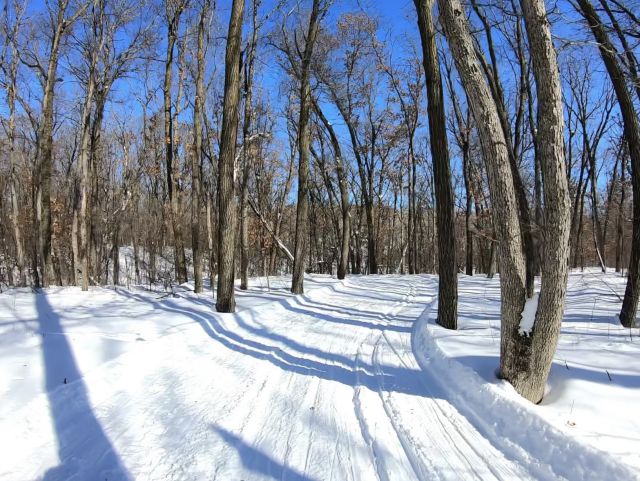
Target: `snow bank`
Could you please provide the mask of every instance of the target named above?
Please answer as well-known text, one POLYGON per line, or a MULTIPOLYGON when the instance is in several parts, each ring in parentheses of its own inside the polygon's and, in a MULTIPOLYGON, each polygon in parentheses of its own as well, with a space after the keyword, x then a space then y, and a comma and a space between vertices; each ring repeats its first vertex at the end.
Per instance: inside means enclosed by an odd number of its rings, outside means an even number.
MULTIPOLYGON (((571 375, 572 366, 564 367, 568 353, 565 345, 572 342, 571 322, 565 322, 555 367, 550 378, 550 392, 541 406, 535 406, 521 398, 508 383, 494 377, 499 361, 499 287, 496 280, 480 280, 461 277, 459 332, 448 331, 435 323, 436 307, 429 306, 415 324, 412 340, 414 352, 421 367, 434 373, 456 407, 467 416, 480 432, 503 450, 507 456, 524 464, 540 479, 565 479, 573 481, 610 479, 628 480, 639 479, 640 443, 636 426, 631 420, 633 410, 640 400, 640 390, 632 389, 640 376, 632 376, 634 381, 627 379, 628 387, 624 389, 627 403, 625 411, 615 410, 615 398, 620 396, 620 386, 579 382, 579 378, 562 384, 556 373, 563 369, 565 378, 571 375), (580 396, 591 408, 591 424, 582 418, 576 429, 574 403, 580 396), (469 303, 470 296, 465 296, 465 291, 477 289, 479 285, 483 288, 484 307, 480 295, 469 303), (612 436, 598 421, 617 428, 615 434, 623 444, 612 442, 612 436), (570 400, 572 408, 568 414, 566 406, 570 400)), ((570 291, 567 312, 569 317, 577 307, 589 306, 579 297, 586 289, 576 287, 578 274, 572 276, 574 289, 570 291)), ((592 335, 588 351, 591 356, 602 358, 605 342, 598 340, 601 331, 592 335)), ((632 356, 626 357, 626 361, 638 367, 636 345, 632 356)), ((616 370, 624 360, 618 359, 609 369, 616 370)))

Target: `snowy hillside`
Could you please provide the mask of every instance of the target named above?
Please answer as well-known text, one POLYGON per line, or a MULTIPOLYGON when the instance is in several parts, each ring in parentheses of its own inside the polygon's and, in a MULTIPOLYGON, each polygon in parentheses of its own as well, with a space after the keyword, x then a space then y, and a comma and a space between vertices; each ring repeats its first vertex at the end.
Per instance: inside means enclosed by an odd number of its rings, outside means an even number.
POLYGON ((571 274, 564 326, 547 396, 540 407, 523 402, 506 384, 495 379, 499 348, 499 281, 460 276, 459 332, 446 331, 432 323, 438 279, 432 276, 355 276, 343 282, 319 275, 306 278, 306 296, 290 296, 285 278, 255 280, 249 293, 238 292, 238 314, 216 314, 210 291, 196 296, 184 285, 174 296, 140 289, 50 289, 42 294, 13 290, 0 294, 0 480, 178 480, 343 480, 640 479, 640 424, 633 410, 640 404, 640 332, 621 329, 614 319, 625 279, 591 272, 571 274))

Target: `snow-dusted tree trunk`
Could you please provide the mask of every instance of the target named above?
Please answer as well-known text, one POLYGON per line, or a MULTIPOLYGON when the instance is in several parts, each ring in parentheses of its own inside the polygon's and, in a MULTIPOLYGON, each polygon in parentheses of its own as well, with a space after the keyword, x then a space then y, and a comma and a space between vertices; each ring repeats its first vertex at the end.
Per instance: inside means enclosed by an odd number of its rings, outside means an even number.
POLYGON ((423 64, 426 78, 431 155, 433 164, 437 211, 439 292, 438 297, 438 323, 449 329, 457 329, 457 272, 455 240, 454 199, 452 190, 442 85, 432 14, 434 0, 414 0, 417 13, 423 53, 423 64))

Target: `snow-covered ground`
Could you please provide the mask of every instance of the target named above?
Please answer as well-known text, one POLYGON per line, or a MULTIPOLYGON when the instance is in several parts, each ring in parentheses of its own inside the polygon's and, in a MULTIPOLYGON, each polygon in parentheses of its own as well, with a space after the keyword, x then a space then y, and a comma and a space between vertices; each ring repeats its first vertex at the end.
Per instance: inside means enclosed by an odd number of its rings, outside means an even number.
POLYGON ((49 289, 43 295, 15 290, 0 294, 0 479, 5 480, 167 480, 325 480, 604 479, 639 479, 640 429, 635 411, 640 400, 639 332, 619 329, 614 319, 624 279, 592 273, 572 274, 566 320, 548 394, 542 406, 532 406, 520 400, 505 383, 495 380, 499 342, 499 293, 497 280, 460 277, 460 332, 445 331, 432 323, 438 279, 431 276, 355 276, 344 282, 318 275, 305 279, 306 296, 290 296, 286 278, 257 280, 249 293, 238 292, 238 314, 216 314, 210 292, 195 296, 185 285, 173 296, 141 289, 49 289))

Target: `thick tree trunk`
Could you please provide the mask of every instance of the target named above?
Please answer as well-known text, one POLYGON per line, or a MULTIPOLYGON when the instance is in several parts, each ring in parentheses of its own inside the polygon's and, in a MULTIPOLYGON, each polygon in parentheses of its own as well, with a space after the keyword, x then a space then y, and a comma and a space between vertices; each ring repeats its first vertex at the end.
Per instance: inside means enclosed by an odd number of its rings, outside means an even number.
POLYGON ((517 204, 509 158, 504 135, 496 107, 482 72, 474 47, 466 14, 459 0, 438 0, 441 18, 445 34, 451 50, 477 126, 488 176, 492 202, 492 213, 498 241, 501 291, 501 318, 502 324, 501 365, 502 371, 506 367, 505 377, 511 374, 508 364, 503 367, 504 359, 509 359, 514 348, 511 338, 507 333, 518 329, 525 302, 525 267, 517 204))
POLYGON ((585 18, 597 42, 602 57, 615 91, 624 125, 624 137, 627 143, 631 161, 633 196, 633 231, 630 262, 626 290, 620 314, 620 321, 624 327, 634 327, 640 293, 640 128, 636 111, 627 86, 624 73, 620 65, 615 47, 611 42, 602 22, 593 5, 587 0, 577 0, 578 7, 585 18))
POLYGON ((320 9, 320 0, 313 0, 313 3, 300 70, 300 110, 298 128, 298 152, 299 156, 298 179, 298 197, 296 215, 296 224, 293 271, 291 292, 295 294, 302 294, 304 290, 305 254, 308 236, 308 212, 309 208, 308 191, 310 132, 308 125, 311 105, 311 95, 309 79, 312 52, 318 31, 321 14, 320 9))
POLYGON ((562 89, 555 50, 543 0, 521 0, 529 42, 538 99, 537 132, 537 151, 543 179, 545 213, 544 218, 544 244, 545 255, 542 260, 541 288, 533 327, 530 333, 523 333, 518 325, 508 327, 506 334, 514 346, 506 352, 501 364, 501 373, 521 395, 533 402, 538 402, 542 399, 546 382, 558 341, 565 302, 568 271, 570 224, 570 203, 564 156, 562 89))
POLYGON ((234 281, 235 276, 234 261, 236 217, 236 207, 234 191, 234 167, 236 152, 236 145, 239 117, 240 86, 241 82, 240 57, 244 0, 233 0, 231 15, 229 22, 225 60, 225 78, 222 129, 220 144, 218 183, 218 241, 217 264, 218 274, 216 308, 217 312, 235 312, 234 281))
POLYGON ((428 102, 428 111, 431 153, 434 173, 436 200, 439 262, 438 266, 439 282, 438 307, 438 323, 449 329, 457 329, 457 276, 454 209, 454 198, 452 190, 444 105, 440 70, 435 38, 435 30, 432 17, 433 0, 414 0, 417 12, 423 52, 423 64, 425 72, 428 102))
POLYGON ((64 15, 64 8, 59 8, 57 18, 51 43, 47 73, 45 80, 44 93, 42 104, 42 117, 39 129, 37 147, 37 172, 36 215, 38 227, 38 254, 41 271, 41 285, 47 288, 54 278, 51 250, 52 225, 51 208, 51 182, 53 158, 53 108, 58 65, 60 43, 66 26, 64 15))

